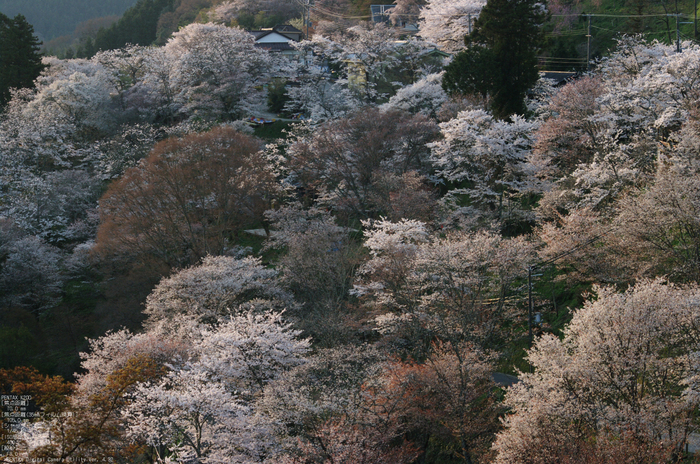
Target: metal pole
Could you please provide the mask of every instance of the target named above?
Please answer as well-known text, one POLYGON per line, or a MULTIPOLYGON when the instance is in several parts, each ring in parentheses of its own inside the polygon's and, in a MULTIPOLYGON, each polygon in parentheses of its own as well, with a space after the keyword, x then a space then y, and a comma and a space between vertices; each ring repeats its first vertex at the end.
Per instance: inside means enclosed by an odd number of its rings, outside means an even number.
POLYGON ((532 267, 531 264, 528 268, 528 328, 529 344, 529 348, 532 348, 533 338, 532 320, 533 310, 532 282, 532 267))
POLYGON ((591 39, 591 20, 592 14, 588 14, 588 23, 587 44, 587 56, 586 71, 589 71, 590 65, 591 55, 590 57, 591 39))
POLYGON ((469 14, 467 15, 468 19, 468 34, 471 35, 472 33, 472 27, 471 18, 471 14, 469 14))

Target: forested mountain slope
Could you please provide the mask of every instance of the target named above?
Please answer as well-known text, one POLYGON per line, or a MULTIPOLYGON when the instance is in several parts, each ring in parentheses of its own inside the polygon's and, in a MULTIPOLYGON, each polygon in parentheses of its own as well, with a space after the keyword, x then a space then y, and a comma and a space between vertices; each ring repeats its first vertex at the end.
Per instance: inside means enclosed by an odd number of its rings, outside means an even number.
MULTIPOLYGON (((570 37, 577 57, 586 41, 576 32, 589 17, 594 27, 633 33, 628 13, 662 15, 663 6, 619 4, 604 17, 606 4, 596 5, 595 17, 581 15, 590 4, 568 4, 547 22, 538 0, 429 0, 420 14, 451 34, 452 62, 434 50, 439 37, 405 37, 399 28, 353 18, 342 1, 313 4, 336 15, 337 22, 312 14, 311 38, 298 43, 301 61, 257 47, 244 22, 259 23, 295 0, 177 0, 149 23, 162 32, 163 46, 133 44, 83 57, 44 57, 36 79, 17 83, 0 115, 0 394, 32 397, 26 417, 2 414, 0 461, 225 464, 371 463, 376 464, 680 464, 690 437, 700 432, 700 46, 621 36, 586 73, 556 88, 547 78, 448 86, 450 73, 471 59, 490 75, 503 73, 504 56, 528 72, 535 68, 532 57, 553 49, 540 35, 570 37), (433 14, 438 4, 470 6, 479 19, 462 30, 454 25, 464 12, 433 14), (255 117, 270 110, 290 118, 263 125, 255 117), (513 374, 521 382, 505 387, 493 373, 513 374), (528 41, 516 30, 524 25, 533 29, 528 41), (521 1, 517 16, 503 10, 521 1), (511 54, 516 37, 522 48, 511 54)), ((32 49, 31 28, 7 22, 0 39, 18 38, 32 49)), ((17 70, 31 68, 27 60, 16 60, 17 70)), ((12 56, 0 49, 4 67, 12 56)))
POLYGON ((0 0, 0 12, 8 16, 13 17, 18 14, 24 15, 33 26, 37 34, 44 40, 49 40, 58 36, 71 34, 79 23, 92 19, 106 16, 121 15, 130 7, 135 4, 137 0, 102 0, 98 1, 90 0, 0 0))

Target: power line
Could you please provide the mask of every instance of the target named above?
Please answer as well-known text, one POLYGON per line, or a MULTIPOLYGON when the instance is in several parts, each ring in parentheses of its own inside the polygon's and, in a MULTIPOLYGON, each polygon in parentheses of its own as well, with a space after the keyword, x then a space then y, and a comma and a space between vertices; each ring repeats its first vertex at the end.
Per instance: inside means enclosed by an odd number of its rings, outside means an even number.
POLYGON ((310 10, 321 13, 327 16, 335 17, 341 19, 369 19, 373 16, 369 15, 363 15, 355 16, 345 15, 341 13, 337 13, 323 8, 315 5, 310 8, 310 10))
MULTIPOLYGON (((663 17, 670 16, 666 13, 660 13, 636 15, 632 14, 607 14, 593 13, 589 16, 595 17, 618 18, 644 18, 663 17)), ((367 19, 372 18, 372 15, 347 15, 340 12, 335 12, 316 5, 312 5, 311 9, 315 10, 327 15, 345 19, 367 19)), ((419 13, 418 16, 425 17, 465 17, 478 15, 478 12, 471 12, 469 13, 419 13)), ((557 14, 549 15, 552 17, 563 18, 588 16, 590 14, 574 13, 569 14, 557 14)), ((391 13, 387 12, 386 14, 390 14, 399 17, 414 17, 418 15, 407 13, 391 13)), ((686 16, 684 13, 680 16, 686 16)), ((675 16, 675 14, 670 15, 675 16)))
POLYGON ((533 336, 532 327, 533 305, 532 284, 533 270, 539 269, 574 253, 582 248, 589 246, 600 240, 616 229, 615 227, 611 227, 600 234, 596 235, 581 243, 544 261, 528 266, 528 323, 529 343, 530 347, 532 346, 533 336))
POLYGON ((570 31, 565 31, 546 33, 545 35, 548 37, 556 37, 575 36, 586 35, 587 31, 585 30, 574 30, 570 31))
POLYGON ((565 62, 584 62, 587 60, 584 58, 578 58, 570 57, 572 58, 551 57, 547 57, 541 56, 537 58, 540 60, 548 61, 565 62))

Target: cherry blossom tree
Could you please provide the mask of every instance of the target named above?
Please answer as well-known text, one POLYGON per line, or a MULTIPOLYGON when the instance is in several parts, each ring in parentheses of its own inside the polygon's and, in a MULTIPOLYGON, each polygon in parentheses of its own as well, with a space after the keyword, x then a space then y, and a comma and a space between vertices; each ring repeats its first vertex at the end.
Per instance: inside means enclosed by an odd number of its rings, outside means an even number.
POLYGON ((165 47, 151 47, 142 51, 144 55, 143 59, 146 65, 143 78, 130 89, 129 96, 130 100, 139 101, 139 107, 150 112, 155 122, 170 123, 177 119, 178 112, 182 104, 176 100, 177 91, 176 82, 176 74, 177 62, 165 47))
POLYGON ((376 109, 367 109, 342 120, 327 123, 316 129, 313 133, 292 145, 288 151, 292 173, 306 188, 317 190, 323 203, 331 204, 340 211, 353 216, 365 217, 373 215, 369 203, 369 197, 377 192, 373 192, 373 181, 382 171, 401 175, 409 171, 416 171, 427 174, 430 170, 426 144, 437 136, 435 123, 421 115, 412 116, 393 111, 381 112, 376 109))
POLYGON ((63 245, 84 239, 70 230, 73 224, 87 219, 88 212, 94 208, 99 194, 99 182, 86 168, 92 158, 93 151, 70 141, 70 131, 63 132, 60 123, 52 128, 48 119, 34 119, 22 110, 23 105, 16 96, 9 104, 0 126, 0 176, 3 186, 0 192, 0 214, 10 218, 28 233, 36 235, 53 244, 63 245))
POLYGON ((544 245, 539 251, 539 256, 544 261, 555 258, 557 266, 564 271, 561 278, 572 284, 576 282, 594 282, 602 284, 619 284, 633 281, 637 277, 643 276, 648 269, 646 265, 637 266, 630 254, 630 244, 615 237, 620 233, 618 227, 603 215, 588 208, 582 208, 571 211, 567 214, 559 216, 554 220, 543 223, 537 230, 537 236, 544 245))
POLYGON ((417 220, 404 219, 394 222, 384 219, 373 222, 364 223, 366 229, 364 233, 365 237, 364 246, 369 249, 370 259, 363 264, 359 270, 360 276, 369 276, 378 283, 357 282, 353 294, 361 295, 369 291, 376 291, 377 304, 381 307, 391 307, 395 304, 393 294, 402 291, 406 284, 412 269, 413 262, 419 251, 419 246, 430 241, 430 235, 426 224, 417 220))
POLYGON ((0 255, 4 258, 0 270, 0 288, 2 288, 2 300, 6 305, 22 307, 38 313, 42 312, 56 305, 61 300, 61 290, 65 277, 60 271, 60 267, 64 254, 57 248, 48 244, 36 236, 28 236, 0 246, 0 255))
POLYGON ((160 139, 165 137, 166 133, 147 123, 122 126, 120 133, 99 142, 96 148, 97 153, 93 162, 102 179, 116 179, 128 169, 136 166, 140 160, 146 157, 150 151, 160 139))
POLYGON ((50 66, 43 76, 37 79, 37 93, 35 98, 28 103, 26 111, 33 117, 39 119, 51 119, 70 126, 74 132, 74 136, 92 140, 113 130, 117 122, 116 101, 112 95, 115 88, 115 79, 101 63, 82 60, 70 60, 62 62, 48 60, 50 66))
POLYGON ((152 67, 154 63, 150 58, 155 53, 153 49, 136 45, 128 45, 122 48, 98 52, 91 61, 101 64, 111 76, 123 119, 144 119, 149 120, 151 116, 148 106, 144 104, 141 94, 144 81, 149 74, 155 71, 152 67))
POLYGON ((70 141, 71 127, 60 120, 27 116, 27 104, 35 98, 35 93, 29 90, 22 90, 14 93, 13 97, 6 106, 0 121, 0 137, 2 149, 0 153, 5 184, 9 184, 12 180, 21 178, 20 172, 31 168, 33 172, 51 169, 57 166, 63 167, 70 166, 71 161, 79 157, 76 148, 70 141))
POLYGON ((396 87, 402 85, 399 81, 413 83, 419 79, 421 75, 436 71, 441 67, 439 61, 431 58, 426 54, 433 49, 430 44, 416 39, 398 41, 394 30, 382 24, 360 24, 326 36, 318 34, 309 40, 294 44, 304 58, 293 75, 294 84, 287 88, 291 99, 287 104, 287 110, 301 111, 315 120, 321 121, 340 117, 362 105, 374 104, 383 97, 391 95, 396 87))
POLYGON ((700 188, 696 169, 679 163, 675 165, 660 166, 653 185, 643 190, 632 192, 620 201, 619 213, 615 221, 621 241, 629 245, 630 249, 626 257, 640 269, 654 275, 665 275, 676 281, 696 282, 700 276, 700 257, 698 253, 700 241, 700 224, 698 220, 698 209, 700 205, 700 188))
POLYGON ((486 2, 479 0, 428 0, 427 5, 420 10, 420 20, 419 25, 421 37, 426 40, 435 43, 447 51, 456 51, 464 48, 464 37, 471 32, 475 21, 486 2))
POLYGON ((63 170, 49 172, 40 177, 25 176, 21 183, 12 185, 14 191, 7 195, 7 200, 3 208, 16 224, 27 232, 35 235, 52 244, 64 246, 68 243, 77 243, 94 238, 95 228, 90 219, 99 197, 101 186, 98 179, 91 176, 84 170, 63 170), (80 230, 79 223, 85 225, 90 222, 87 229, 80 230))
POLYGON ((250 305, 254 307, 262 305, 280 310, 295 307, 290 295, 282 290, 277 280, 277 274, 274 270, 265 268, 259 258, 248 257, 241 259, 225 256, 208 256, 203 259, 202 263, 180 271, 169 277, 163 278, 147 298, 144 312, 148 315, 147 325, 152 326, 165 324, 170 332, 174 332, 173 324, 182 322, 177 316, 182 316, 200 323, 214 323, 220 318, 240 311, 239 307, 250 305))
POLYGON ((389 109, 407 111, 411 113, 422 113, 435 118, 439 109, 448 99, 447 95, 444 91, 441 84, 442 77, 441 73, 427 75, 416 82, 401 88, 389 100, 389 101, 381 106, 382 109, 389 109))
POLYGON ((367 233, 366 247, 370 248, 372 257, 360 270, 362 278, 356 287, 355 293, 366 298, 381 311, 376 320, 378 330, 413 352, 414 358, 423 359, 430 350, 425 345, 426 340, 438 339, 444 341, 454 348, 465 342, 473 343, 475 347, 494 349, 502 345, 505 334, 503 323, 519 319, 507 302, 507 295, 532 258, 532 246, 523 238, 505 239, 491 232, 467 233, 463 232, 450 234, 443 238, 431 237, 419 221, 402 221, 397 224, 378 222, 367 233))
POLYGON ((270 221, 271 233, 264 248, 284 252, 278 263, 281 283, 292 292, 300 305, 296 307, 290 307, 289 315, 297 320, 297 326, 313 336, 316 344, 322 346, 335 344, 341 339, 347 337, 343 307, 361 256, 360 247, 350 236, 351 231, 338 225, 330 213, 315 207, 304 209, 299 205, 293 205, 266 212, 266 218, 270 221))
POLYGON ((171 372, 156 384, 146 383, 139 384, 133 392, 133 400, 126 412, 126 419, 129 424, 127 436, 132 439, 143 440, 153 449, 156 463, 173 462, 224 463, 241 459, 236 451, 248 437, 241 429, 249 410, 220 384, 209 381, 205 372, 192 369, 184 369, 171 372))
POLYGON ((382 371, 386 366, 379 351, 371 346, 345 347, 320 351, 306 363, 290 371, 266 388, 263 404, 275 420, 275 431, 282 446, 272 461, 290 463, 314 462, 401 463, 413 462, 417 454, 415 448, 405 441, 402 436, 405 431, 396 407, 397 395, 392 395, 391 384, 381 378, 382 371))
POLYGON ((268 431, 273 427, 269 417, 258 405, 263 389, 286 372, 303 364, 311 341, 299 338, 300 332, 283 319, 281 313, 267 309, 219 319, 215 325, 190 324, 189 338, 184 340, 170 333, 151 330, 138 334, 123 330, 90 341, 91 352, 82 354, 84 373, 78 375, 75 391, 67 400, 63 410, 70 413, 41 419, 28 432, 28 446, 21 451, 24 459, 67 460, 112 459, 123 462, 134 462, 145 459, 155 462, 180 462, 195 457, 202 462, 258 462, 274 451, 275 442, 268 431))
POLYGON ((54 244, 62 246, 91 238, 89 230, 71 230, 74 224, 88 220, 88 214, 95 206, 100 185, 92 170, 96 152, 93 145, 96 138, 110 134, 119 118, 110 93, 114 87, 111 78, 101 65, 83 60, 62 61, 51 58, 45 61, 51 65, 37 80, 36 90, 15 92, 0 120, 0 173, 3 185, 0 211, 28 232, 54 244))
POLYGON ((229 391, 235 391, 243 399, 249 402, 261 393, 266 386, 287 371, 306 362, 304 358, 310 349, 310 338, 300 339, 301 331, 293 328, 291 323, 287 322, 282 313, 271 310, 266 310, 261 312, 247 311, 241 314, 222 318, 216 327, 203 329, 199 340, 195 345, 195 351, 201 354, 198 363, 212 378, 224 384, 229 391))
POLYGON ((517 228, 519 223, 532 220, 521 207, 519 203, 524 195, 543 190, 536 176, 536 165, 530 162, 534 131, 537 124, 514 115, 512 122, 500 121, 484 110, 463 111, 454 119, 440 124, 443 139, 431 144, 431 160, 439 177, 457 186, 448 192, 446 200, 457 212, 466 215, 500 220, 507 228, 509 224, 517 228), (460 206, 461 195, 467 197, 469 206, 460 206))
POLYGON ((126 329, 115 331, 109 331, 101 337, 89 340, 89 351, 81 353, 81 367, 84 372, 76 375, 78 392, 86 396, 95 395, 104 390, 108 385, 110 375, 125 368, 132 359, 141 358, 149 358, 156 361, 161 365, 186 355, 188 347, 176 340, 160 338, 153 333, 134 333, 126 329))
POLYGON ((203 24, 193 23, 175 33, 165 46, 165 51, 175 63, 171 79, 176 93, 174 98, 181 106, 181 111, 190 116, 195 115, 201 118, 215 119, 220 118, 227 120, 240 118, 261 99, 256 87, 264 81, 271 63, 271 58, 266 51, 254 47, 254 37, 241 29, 212 24, 203 24))
POLYGON ((606 435, 623 439, 629 435, 643 443, 662 443, 665 450, 681 452, 689 433, 696 430, 695 412, 698 406, 698 366, 697 362, 699 309, 697 286, 679 287, 659 279, 641 281, 621 294, 609 287, 595 287, 597 298, 589 300, 575 313, 562 339, 552 335, 543 335, 527 355, 535 372, 520 374, 521 382, 512 386, 507 392, 505 403, 512 411, 504 420, 505 430, 500 433, 494 446, 498 454, 495 463, 543 462, 543 438, 557 436, 557 443, 547 442, 554 449, 576 442, 578 437, 590 435, 605 439, 606 435))
POLYGON ((698 68, 694 61, 686 62, 700 52, 690 44, 686 53, 676 54, 674 47, 654 42, 647 43, 634 38, 620 39, 617 50, 601 62, 596 76, 573 83, 561 90, 553 99, 548 109, 550 113, 539 130, 537 148, 554 165, 570 176, 560 182, 558 187, 545 197, 544 204, 561 212, 583 206, 609 212, 615 201, 631 189, 653 182, 656 165, 656 153, 681 137, 679 132, 688 119, 688 111, 698 91, 698 68))
POLYGON ((296 366, 302 365, 310 344, 309 339, 298 339, 300 331, 292 329, 290 324, 284 321, 281 313, 270 311, 259 313, 250 312, 221 319, 218 325, 202 329, 193 340, 188 359, 170 364, 168 374, 159 380, 140 383, 130 396, 132 400, 124 409, 124 416, 128 426, 128 436, 135 440, 144 440, 154 451, 159 462, 175 459, 179 461, 195 459, 203 463, 215 463, 260 461, 272 443, 269 433, 270 422, 257 407, 257 401, 266 385, 296 366))
POLYGON ((601 123, 597 123, 591 118, 600 110, 600 106, 596 99, 604 92, 603 81, 598 77, 587 76, 566 85, 552 97, 544 111, 550 115, 537 130, 536 150, 547 155, 550 163, 557 167, 563 173, 571 172, 580 163, 589 162, 596 150, 601 147, 602 130, 601 123))
POLYGON ((336 57, 341 55, 339 44, 321 35, 316 35, 311 39, 291 44, 304 58, 298 63, 293 75, 293 81, 286 87, 289 99, 285 106, 286 110, 292 112, 301 112, 314 121, 321 122, 342 117, 359 106, 359 102, 356 97, 348 88, 346 80, 340 79, 332 74, 330 66, 336 66, 336 57))

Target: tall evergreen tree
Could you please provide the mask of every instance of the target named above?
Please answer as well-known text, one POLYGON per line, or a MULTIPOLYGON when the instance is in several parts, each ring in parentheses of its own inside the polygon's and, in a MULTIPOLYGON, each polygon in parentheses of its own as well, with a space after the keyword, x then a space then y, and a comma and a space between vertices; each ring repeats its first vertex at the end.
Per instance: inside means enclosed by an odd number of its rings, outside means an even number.
POLYGON ((11 88, 26 88, 33 87, 34 81, 45 67, 42 63, 39 49, 41 43, 34 34, 33 26, 27 22, 24 16, 18 15, 12 19, 0 13, 0 106, 4 106, 9 101, 11 88))
POLYGON ((120 19, 107 29, 101 29, 96 36, 92 52, 89 56, 100 50, 109 50, 121 48, 129 44, 147 46, 155 42, 158 23, 163 11, 172 6, 175 0, 139 0, 135 5, 128 9, 120 19))
POLYGON ((465 37, 466 49, 458 54, 447 68, 443 83, 445 90, 451 93, 480 94, 490 96, 491 110, 496 117, 504 119, 514 114, 524 114, 526 110, 525 103, 526 92, 538 81, 537 60, 536 54, 542 38, 542 25, 548 16, 544 0, 488 0, 475 23, 473 33, 465 37))

